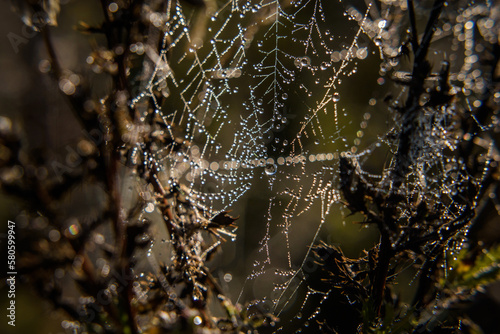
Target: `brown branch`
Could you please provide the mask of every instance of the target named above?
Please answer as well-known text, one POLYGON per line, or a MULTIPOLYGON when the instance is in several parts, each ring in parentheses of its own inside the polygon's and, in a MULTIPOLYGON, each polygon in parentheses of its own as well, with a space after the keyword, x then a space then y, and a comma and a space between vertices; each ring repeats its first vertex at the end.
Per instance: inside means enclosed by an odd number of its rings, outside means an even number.
MULTIPOLYGON (((399 135, 399 140, 398 149, 395 158, 395 165, 392 174, 392 180, 393 192, 399 189, 410 168, 412 162, 411 151, 414 145, 412 138, 415 131, 417 131, 415 120, 418 116, 421 109, 419 103, 419 99, 424 91, 424 82, 430 73, 431 67, 426 58, 428 50, 434 31, 434 27, 440 14, 445 0, 435 0, 434 5, 425 29, 424 35, 420 44, 416 50, 414 49, 414 58, 412 74, 412 80, 407 100, 404 106, 400 111, 403 115, 401 131, 399 135)), ((417 47, 416 43, 413 47, 417 47)))
POLYGON ((419 49, 419 44, 417 31, 415 15, 413 0, 407 0, 408 12, 409 10, 410 27, 412 35, 411 40, 411 44, 414 51, 419 49))
POLYGON ((372 286, 372 295, 374 302, 375 309, 377 316, 380 316, 381 310, 387 278, 388 275, 390 262, 393 256, 393 252, 391 246, 391 242, 389 238, 387 233, 381 233, 381 237, 379 245, 378 254, 378 258, 375 270, 374 278, 372 286))

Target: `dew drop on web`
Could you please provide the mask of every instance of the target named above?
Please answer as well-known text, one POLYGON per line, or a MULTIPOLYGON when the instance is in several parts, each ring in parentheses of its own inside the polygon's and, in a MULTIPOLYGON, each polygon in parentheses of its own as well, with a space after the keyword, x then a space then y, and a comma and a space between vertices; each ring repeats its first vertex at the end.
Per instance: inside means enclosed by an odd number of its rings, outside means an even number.
POLYGON ((265 174, 269 176, 274 175, 276 174, 277 170, 277 165, 275 164, 268 164, 265 168, 265 174))

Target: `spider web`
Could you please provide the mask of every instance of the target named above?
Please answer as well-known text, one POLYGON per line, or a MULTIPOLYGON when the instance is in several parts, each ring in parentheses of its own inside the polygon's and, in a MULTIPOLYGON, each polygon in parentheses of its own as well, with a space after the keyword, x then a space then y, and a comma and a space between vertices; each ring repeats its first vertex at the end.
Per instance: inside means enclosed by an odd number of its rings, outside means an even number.
MULTIPOLYGON (((365 61, 376 62, 383 74, 394 66, 400 40, 393 39, 389 29, 399 29, 404 16, 404 1, 396 5, 381 3, 379 7, 368 5, 358 9, 329 0, 208 1, 204 10, 195 10, 183 2, 168 0, 165 13, 149 13, 149 20, 165 31, 160 54, 152 47, 144 46, 146 70, 140 75, 143 86, 132 104, 139 110, 143 109, 144 119, 150 115, 147 105, 154 105, 154 113, 173 137, 181 138, 188 149, 180 152, 169 146, 157 149, 155 160, 162 162, 166 180, 174 180, 186 186, 190 198, 214 214, 233 208, 252 194, 264 199, 265 207, 254 208, 265 222, 262 231, 252 227, 252 221, 243 221, 246 230, 261 237, 252 256, 253 268, 249 269, 238 299, 239 303, 254 299, 249 308, 256 307, 279 315, 294 304, 301 305, 295 319, 303 317, 301 312, 311 298, 317 298, 318 309, 303 318, 304 327, 315 315, 328 295, 307 285, 312 246, 317 242, 328 216, 340 200, 338 185, 338 160, 341 152, 348 151, 362 174, 373 183, 383 182, 385 174, 374 175, 360 168, 382 146, 395 151, 393 144, 382 138, 373 138, 373 143, 363 150, 358 149, 371 114, 345 110, 343 89, 365 61)), ((449 183, 451 195, 464 180, 455 179, 461 163, 442 156, 439 152, 445 147, 452 147, 455 139, 448 136, 446 127, 441 127, 440 142, 421 155, 423 169, 414 171, 411 177, 417 180, 406 190, 409 195, 417 194, 424 186, 432 196, 438 196, 449 183), (432 169, 439 170, 435 179, 424 177, 432 169)), ((434 134, 435 126, 424 129, 421 141, 434 134)), ((404 89, 395 100, 404 95, 404 89)))
MULTIPOLYGON (((257 300, 254 305, 279 314, 290 303, 304 279, 303 269, 312 245, 316 242, 333 204, 338 203, 337 176, 339 152, 346 150, 354 152, 362 134, 349 138, 344 133, 345 127, 352 127, 355 117, 343 110, 341 84, 355 73, 359 62, 368 57, 368 47, 358 43, 363 32, 355 18, 342 10, 338 3, 320 0, 296 1, 229 1, 223 4, 212 2, 201 13, 178 1, 168 0, 166 13, 149 13, 154 25, 166 28, 160 54, 156 54, 153 47, 144 46, 144 53, 152 66, 142 74, 143 87, 132 103, 139 110, 143 110, 145 119, 149 115, 148 104, 156 106, 154 112, 173 137, 180 131, 188 150, 176 152, 169 146, 157 149, 155 160, 163 162, 166 180, 174 180, 187 186, 190 197, 215 214, 233 207, 244 194, 265 184, 267 208, 259 208, 266 223, 263 231, 251 231, 262 235, 253 268, 248 274, 239 299, 257 300), (293 233, 305 235, 297 248, 293 233), (334 31, 338 25, 344 25, 341 36, 334 31)), ((367 19, 367 11, 358 22, 367 19)), ((307 290, 306 297, 315 292, 307 290)), ((250 227, 253 222, 242 222, 250 227)))

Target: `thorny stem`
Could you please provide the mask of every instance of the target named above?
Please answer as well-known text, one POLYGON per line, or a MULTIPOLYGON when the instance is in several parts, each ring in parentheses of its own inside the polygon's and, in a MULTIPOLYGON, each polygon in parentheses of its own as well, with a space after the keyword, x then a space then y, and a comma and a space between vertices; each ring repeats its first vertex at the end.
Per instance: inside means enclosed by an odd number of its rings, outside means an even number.
MULTIPOLYGON (((413 146, 412 137, 417 128, 415 124, 415 120, 420 112, 419 99, 424 89, 424 82, 430 70, 430 65, 426 59, 427 53, 434 30, 435 25, 445 0, 435 0, 433 8, 425 30, 424 35, 420 44, 417 39, 415 13, 413 9, 413 1, 408 0, 408 4, 412 34, 412 43, 414 55, 414 61, 412 74, 413 78, 406 104, 401 112, 403 115, 403 123, 399 138, 399 144, 395 159, 395 166, 392 175, 392 192, 388 199, 390 201, 398 201, 394 197, 395 193, 400 187, 408 172, 412 159, 410 155, 413 146)), ((372 293, 374 300, 374 304, 377 316, 380 316, 386 282, 389 270, 390 262, 395 253, 391 244, 391 234, 395 233, 392 219, 395 203, 392 203, 384 213, 384 221, 377 224, 381 235, 380 239, 377 263, 372 288, 372 293)))
POLYGON ((411 37, 411 41, 410 41, 413 48, 413 50, 417 50, 419 48, 418 35, 417 31, 415 14, 413 0, 407 0, 407 4, 409 13, 410 23, 412 36, 411 37))
MULTIPOLYGON (((414 56, 414 60, 412 74, 412 80, 409 93, 404 108, 400 111, 403 115, 402 126, 399 136, 399 140, 398 149, 395 158, 395 166, 392 175, 392 180, 393 192, 397 191, 401 185, 408 172, 412 160, 411 153, 413 144, 411 139, 417 129, 415 122, 421 109, 419 103, 419 99, 424 90, 424 82, 428 75, 430 70, 430 65, 426 58, 431 39, 434 32, 434 27, 444 4, 444 0, 435 0, 434 5, 425 29, 424 35, 420 44, 416 43, 411 44, 419 49, 413 50, 414 56)), ((415 13, 410 10, 410 16, 415 13)), ((411 21, 415 20, 414 16, 411 21)))
POLYGON ((43 27, 41 30, 44 42, 45 45, 49 56, 52 69, 53 72, 56 78, 60 79, 62 75, 62 70, 53 46, 48 27, 43 27))
POLYGON ((375 308, 377 316, 380 316, 381 309, 384 293, 386 283, 389 269, 390 261, 393 255, 391 247, 391 242, 389 238, 387 233, 382 233, 378 253, 378 259, 373 283, 372 288, 372 294, 375 308))
MULTIPOLYGON (((127 91, 130 98, 130 86, 127 78, 125 62, 128 51, 128 46, 130 43, 130 37, 131 23, 135 20, 127 15, 133 16, 134 9, 142 1, 135 1, 126 9, 122 15, 122 17, 116 20, 110 15, 105 0, 100 0, 100 2, 105 20, 103 28, 108 44, 108 48, 114 52, 116 56, 115 58, 118 68, 118 74, 113 77, 116 87, 120 91, 127 91), (119 47, 121 52, 116 52, 119 47)), ((129 110, 131 116, 133 116, 132 111, 129 110)))
POLYGON ((117 260, 119 272, 126 273, 124 276, 126 281, 121 292, 125 305, 129 327, 132 334, 138 333, 137 325, 135 321, 136 317, 135 310, 132 305, 133 299, 133 275, 131 265, 128 256, 126 253, 128 241, 126 230, 127 227, 124 215, 122 211, 121 192, 118 185, 118 174, 117 167, 119 162, 116 151, 111 154, 111 163, 108 169, 109 184, 112 201, 114 203, 113 208, 117 248, 116 256, 118 256, 117 260))
MULTIPOLYGON (((117 93, 113 94, 113 99, 109 100, 111 104, 110 109, 113 116, 119 125, 127 121, 123 119, 124 115, 121 112, 124 108, 128 110, 128 115, 134 120, 133 110, 127 104, 120 103, 118 94, 124 91, 128 92, 127 98, 130 98, 130 88, 127 77, 125 64, 130 40, 131 24, 134 20, 130 17, 134 15, 134 9, 139 5, 141 1, 135 1, 128 6, 122 13, 123 17, 115 21, 108 11, 105 0, 100 1, 105 21, 103 29, 107 39, 109 49, 115 51, 121 47, 121 51, 116 55, 115 60, 118 66, 118 74, 113 76, 114 81, 117 93)), ((126 310, 128 317, 129 326, 132 333, 137 333, 138 329, 135 321, 136 315, 136 310, 132 307, 133 291, 133 277, 130 263, 127 252, 127 245, 129 241, 127 236, 125 219, 122 207, 120 191, 119 187, 118 166, 120 162, 120 157, 116 149, 121 137, 120 129, 116 128, 113 134, 114 144, 109 153, 110 162, 108 170, 108 179, 115 210, 114 217, 117 242, 118 267, 127 274, 126 288, 122 290, 122 297, 126 304, 126 310)))
MULTIPOLYGON (((112 205, 110 209, 112 213, 115 229, 117 246, 118 266, 121 272, 126 272, 126 277, 125 288, 121 291, 122 297, 126 304, 125 306, 128 320, 128 325, 132 334, 138 333, 137 325, 135 322, 135 311, 132 306, 133 292, 133 278, 130 261, 125 254, 128 240, 127 239, 125 217, 123 217, 119 181, 118 168, 120 157, 116 149, 120 136, 116 127, 115 127, 112 141, 105 140, 100 148, 106 171, 106 182, 108 187, 112 205)), ((51 40, 48 28, 44 27, 42 30, 43 39, 51 62, 53 75, 57 82, 61 80, 63 72, 51 40)), ((84 129, 93 129, 98 122, 86 120, 83 116, 84 114, 83 105, 81 99, 66 95, 76 113, 77 119, 80 120, 84 129)), ((125 51, 115 59, 118 62, 119 74, 115 82, 116 87, 121 91, 127 88, 127 81, 125 71, 125 51)), ((118 43, 113 35, 113 32, 105 29, 106 35, 110 49, 113 49, 118 43)), ((110 18, 106 8, 105 1, 101 1, 105 18, 109 28, 110 18)), ((118 321, 117 317, 112 310, 108 309, 109 314, 118 321)), ((130 24, 127 27, 127 42, 129 36, 130 24)), ((112 111, 116 113, 114 106, 115 101, 111 101, 112 105, 112 111)), ((108 127, 106 130, 111 131, 108 127)), ((121 33, 120 28, 118 32, 121 33)))
MULTIPOLYGON (((120 129, 115 128, 113 136, 113 144, 110 148, 109 156, 110 160, 108 166, 108 180, 110 192, 113 204, 116 239, 117 245, 118 267, 122 272, 126 272, 126 280, 124 289, 121 292, 125 304, 129 328, 132 334, 138 333, 137 325, 135 321, 136 317, 136 312, 132 305, 133 297, 133 277, 130 263, 127 252, 128 239, 126 230, 127 228, 121 200, 121 190, 119 186, 119 177, 118 168, 120 161, 120 157, 117 148, 117 144, 120 140, 120 129)), ((119 91, 129 90, 125 70, 125 57, 128 44, 120 45, 118 40, 121 33, 121 25, 112 30, 111 19, 104 0, 101 3, 105 19, 107 24, 104 30, 108 41, 108 45, 111 50, 121 46, 124 51, 115 58, 118 65, 118 76, 113 76, 116 88, 119 91)), ((114 99, 110 101, 112 114, 116 118, 120 117, 119 110, 120 106, 115 105, 121 102, 117 101, 117 93, 113 94, 114 99)), ((129 37, 130 24, 128 24, 127 33, 127 41, 129 37)), ((125 108, 129 109, 129 114, 132 113, 127 105, 125 108)), ((119 125, 122 120, 117 119, 119 125)))

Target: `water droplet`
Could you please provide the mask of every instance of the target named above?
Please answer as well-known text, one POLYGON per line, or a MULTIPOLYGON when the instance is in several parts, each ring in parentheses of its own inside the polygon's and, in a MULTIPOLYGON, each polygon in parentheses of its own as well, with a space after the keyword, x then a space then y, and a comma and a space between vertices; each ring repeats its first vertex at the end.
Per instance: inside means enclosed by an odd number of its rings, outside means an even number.
POLYGON ((340 96, 339 93, 334 93, 332 97, 333 102, 338 102, 340 100, 340 96))
POLYGON ((322 62, 320 66, 321 71, 322 70, 326 70, 330 65, 330 63, 326 62, 322 62))
POLYGON ((365 59, 367 57, 368 53, 368 51, 366 47, 362 47, 364 48, 359 48, 356 52, 356 57, 359 59, 365 59))
POLYGON ((152 202, 148 203, 145 209, 146 212, 150 213, 154 211, 155 207, 154 203, 150 203, 152 202))
POLYGON ((265 174, 269 176, 276 174, 277 170, 277 165, 275 164, 268 164, 265 168, 265 174))
POLYGON ((380 29, 384 29, 386 27, 387 21, 385 20, 380 20, 378 24, 378 26, 380 29))
POLYGON ((289 99, 288 98, 288 94, 287 93, 283 93, 282 95, 282 99, 285 100, 289 99))

